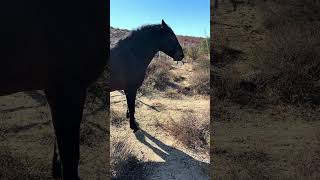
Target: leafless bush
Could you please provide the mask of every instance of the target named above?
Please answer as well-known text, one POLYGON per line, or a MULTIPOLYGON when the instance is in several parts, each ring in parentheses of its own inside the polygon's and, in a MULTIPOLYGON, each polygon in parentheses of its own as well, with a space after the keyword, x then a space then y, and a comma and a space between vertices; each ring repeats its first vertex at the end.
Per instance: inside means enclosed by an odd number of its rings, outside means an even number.
POLYGON ((161 59, 154 59, 149 66, 146 73, 146 78, 145 78, 143 86, 139 90, 145 93, 147 93, 148 91, 152 91, 152 89, 154 89, 162 91, 166 90, 172 82, 173 76, 173 75, 170 71, 172 68, 171 63, 168 61, 161 59))
POLYGON ((160 125, 162 128, 170 133, 180 141, 186 146, 194 150, 200 150, 209 151, 210 136, 209 127, 209 116, 208 114, 204 114, 201 116, 196 116, 192 113, 188 113, 182 117, 181 121, 177 122, 173 121, 173 120, 166 124, 162 124, 160 125))

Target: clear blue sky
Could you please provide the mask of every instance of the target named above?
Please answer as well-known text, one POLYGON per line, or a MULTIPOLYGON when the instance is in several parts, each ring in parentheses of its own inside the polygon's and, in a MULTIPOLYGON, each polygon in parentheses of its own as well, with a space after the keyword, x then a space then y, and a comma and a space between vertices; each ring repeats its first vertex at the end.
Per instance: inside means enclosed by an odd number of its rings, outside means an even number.
POLYGON ((111 7, 110 18, 110 24, 112 27, 131 30, 136 28, 142 25, 149 24, 156 24, 160 23, 162 19, 174 30, 175 34, 180 35, 185 35, 201 37, 208 36, 210 35, 210 0, 111 0, 110 3, 111 7))

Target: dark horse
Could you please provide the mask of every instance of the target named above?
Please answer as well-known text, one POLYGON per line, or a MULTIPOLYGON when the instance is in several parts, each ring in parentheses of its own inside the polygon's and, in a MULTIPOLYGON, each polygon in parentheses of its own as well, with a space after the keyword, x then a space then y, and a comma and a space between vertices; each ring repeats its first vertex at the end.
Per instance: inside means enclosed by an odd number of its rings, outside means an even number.
POLYGON ((22 91, 37 90, 44 90, 51 110, 52 117, 57 143, 62 165, 62 173, 63 179, 73 180, 78 179, 79 149, 79 131, 83 110, 87 87, 101 74, 107 62, 109 52, 107 48, 109 39, 109 0, 70 0, 66 1, 58 0, 52 1, 30 0, 16 0, 14 1, 4 1, 0 3, 0 96, 2 96, 22 91))
POLYGON ((110 51, 110 57, 109 64, 111 75, 110 79, 111 91, 120 90, 124 90, 125 92, 128 106, 127 117, 130 117, 130 127, 135 133, 139 128, 135 121, 134 112, 135 114, 135 101, 137 90, 142 84, 144 79, 147 68, 154 56, 159 51, 161 51, 173 58, 176 61, 181 61, 184 57, 183 51, 172 29, 162 20, 161 24, 143 26, 140 28, 132 32, 128 37, 123 40, 120 40, 118 44, 110 51))

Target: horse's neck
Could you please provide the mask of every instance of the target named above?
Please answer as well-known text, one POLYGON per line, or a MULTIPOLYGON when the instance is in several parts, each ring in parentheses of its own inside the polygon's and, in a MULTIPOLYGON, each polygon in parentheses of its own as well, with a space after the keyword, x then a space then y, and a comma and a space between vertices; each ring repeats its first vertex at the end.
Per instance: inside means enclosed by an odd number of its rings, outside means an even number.
POLYGON ((153 37, 144 37, 144 41, 141 41, 141 39, 134 39, 131 45, 131 50, 133 54, 138 61, 143 61, 143 62, 146 66, 146 67, 148 66, 155 55, 159 50, 159 49, 153 37), (135 41, 137 42, 134 42, 135 41))

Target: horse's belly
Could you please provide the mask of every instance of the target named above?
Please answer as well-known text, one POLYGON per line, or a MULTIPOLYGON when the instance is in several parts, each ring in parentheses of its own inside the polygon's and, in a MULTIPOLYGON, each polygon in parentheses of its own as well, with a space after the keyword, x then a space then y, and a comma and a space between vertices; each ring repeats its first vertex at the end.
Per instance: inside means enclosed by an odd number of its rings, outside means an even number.
POLYGON ((19 19, 15 19, 17 22, 7 23, 5 28, 1 28, 0 32, 0 39, 3 41, 0 41, 0 94, 23 91, 26 90, 38 89, 42 89, 42 88, 47 80, 46 72, 48 72, 48 51, 46 47, 43 43, 44 35, 43 30, 38 27, 24 27, 19 29, 19 19))
POLYGON ((11 64, 7 66, 1 66, 0 69, 0 94, 9 93, 13 93, 22 91, 33 90, 44 89, 46 86, 48 82, 47 68, 43 65, 27 64, 22 65, 24 66, 17 66, 17 64, 11 64), (6 68, 8 69, 3 69, 6 68))

